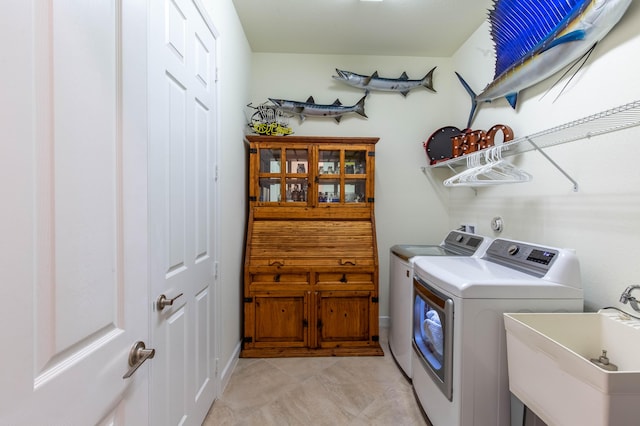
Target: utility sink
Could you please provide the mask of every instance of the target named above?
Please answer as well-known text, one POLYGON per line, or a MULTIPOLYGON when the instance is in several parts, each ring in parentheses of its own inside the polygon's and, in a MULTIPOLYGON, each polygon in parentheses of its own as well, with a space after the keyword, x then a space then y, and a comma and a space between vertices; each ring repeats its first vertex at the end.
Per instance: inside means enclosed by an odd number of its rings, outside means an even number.
POLYGON ((570 425, 624 426, 640 424, 640 321, 620 313, 601 312, 597 313, 510 313, 504 314, 506 332, 509 384, 510 391, 546 423, 559 426, 570 425), (601 357, 603 349, 610 363, 617 366, 617 371, 607 371, 589 360, 601 357))

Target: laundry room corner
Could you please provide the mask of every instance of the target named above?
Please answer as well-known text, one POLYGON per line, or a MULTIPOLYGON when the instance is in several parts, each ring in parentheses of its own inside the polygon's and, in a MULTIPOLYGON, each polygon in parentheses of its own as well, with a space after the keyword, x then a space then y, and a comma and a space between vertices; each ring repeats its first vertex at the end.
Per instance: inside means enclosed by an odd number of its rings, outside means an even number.
MULTIPOLYGON (((543 149, 558 167, 534 150, 511 158, 512 163, 534 176, 531 182, 480 188, 450 188, 449 227, 454 228, 465 222, 477 223, 480 234, 541 242, 574 249, 581 261, 586 310, 596 310, 607 305, 616 305, 623 289, 636 280, 640 270, 636 263, 629 260, 640 256, 635 238, 640 232, 640 222, 636 219, 640 213, 640 176, 637 172, 637 144, 640 128, 632 127, 543 149), (505 229, 499 234, 491 230, 491 219, 501 216, 505 229), (564 173, 577 182, 577 191, 564 173)), ((484 129, 499 123, 508 125, 513 129, 516 139, 577 121, 636 102, 640 97, 637 84, 637 71, 640 61, 635 53, 640 47, 640 39, 634 24, 640 17, 639 4, 632 4, 624 17, 605 39, 599 43, 586 64, 567 85, 567 78, 556 85, 557 76, 521 93, 517 110, 512 110, 504 99, 499 99, 479 109, 474 127, 484 129)), ((490 80, 491 60, 483 54, 491 47, 487 23, 479 28, 454 56, 454 67, 464 75, 469 75, 469 84, 478 88, 482 81, 490 80), (474 64, 473 71, 468 64, 474 64)), ((470 101, 463 88, 458 85, 456 102, 460 122, 464 119, 470 101)), ((630 109, 619 121, 634 120, 635 109, 630 109)))

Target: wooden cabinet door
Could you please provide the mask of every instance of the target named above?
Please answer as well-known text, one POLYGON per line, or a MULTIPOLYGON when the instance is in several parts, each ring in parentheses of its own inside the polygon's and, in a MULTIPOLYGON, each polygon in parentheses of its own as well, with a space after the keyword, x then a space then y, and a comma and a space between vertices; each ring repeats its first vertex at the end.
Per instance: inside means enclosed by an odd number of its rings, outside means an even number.
POLYGON ((250 151, 251 156, 250 165, 251 171, 250 200, 261 206, 293 206, 304 207, 308 205, 310 185, 310 168, 313 167, 312 152, 309 144, 288 144, 263 142, 265 143, 252 143, 250 151))
POLYGON ((319 347, 324 348, 355 346, 365 346, 371 344, 372 340, 372 291, 320 291, 317 295, 317 324, 318 328, 317 337, 319 347))
POLYGON ((315 192, 317 196, 313 201, 317 201, 316 207, 330 207, 336 205, 364 208, 369 207, 373 201, 373 178, 374 156, 373 145, 323 145, 317 147, 316 156, 317 160, 315 184, 315 192))
POLYGON ((309 343, 308 334, 308 309, 309 291, 276 291, 272 292, 253 292, 252 302, 245 304, 245 308, 253 311, 251 315, 246 315, 245 319, 254 319, 245 328, 245 347, 254 349, 265 348, 281 348, 308 347, 309 343))

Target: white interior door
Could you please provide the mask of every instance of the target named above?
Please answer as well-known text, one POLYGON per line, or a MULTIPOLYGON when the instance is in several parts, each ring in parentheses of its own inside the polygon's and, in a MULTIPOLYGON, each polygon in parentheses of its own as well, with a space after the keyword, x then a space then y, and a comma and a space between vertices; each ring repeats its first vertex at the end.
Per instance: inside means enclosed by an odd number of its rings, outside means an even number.
POLYGON ((151 399, 151 420, 153 425, 201 424, 214 399, 216 387, 213 326, 214 286, 214 194, 215 186, 213 169, 216 128, 215 60, 216 56, 214 34, 205 21, 197 5, 191 0, 160 0, 151 2, 149 67, 150 71, 149 101, 150 109, 149 185, 150 193, 150 264, 151 294, 156 302, 161 295, 174 302, 161 309, 156 304, 151 316, 152 345, 158 350, 152 366, 151 399))
POLYGON ((3 304, 0 316, 0 425, 39 425, 148 424, 148 371, 145 365, 130 379, 122 379, 127 370, 129 349, 138 340, 148 341, 149 312, 147 278, 146 141, 146 57, 146 4, 145 0, 39 1, 17 0, 3 3, 0 25, 4 61, 1 82, 2 127, 0 164, 2 204, 0 227, 3 242, 0 246, 3 304))

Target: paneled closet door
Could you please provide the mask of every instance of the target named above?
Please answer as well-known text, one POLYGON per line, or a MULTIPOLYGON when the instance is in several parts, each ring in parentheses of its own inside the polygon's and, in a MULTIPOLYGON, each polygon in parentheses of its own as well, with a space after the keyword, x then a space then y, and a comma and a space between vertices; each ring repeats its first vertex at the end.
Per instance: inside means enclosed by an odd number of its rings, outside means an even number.
POLYGON ((146 168, 146 2, 137 0, 49 1, 23 0, 4 3, 0 23, 5 59, 2 74, 2 143, 0 191, 2 195, 0 262, 3 304, 0 316, 0 424, 21 425, 67 424, 82 425, 139 425, 148 423, 148 363, 125 380, 130 348, 138 341, 149 342, 148 330, 146 168))
POLYGON ((149 79, 149 172, 150 270, 153 311, 151 317, 152 341, 158 352, 153 364, 151 384, 151 425, 200 425, 214 400, 217 381, 214 348, 214 327, 213 320, 215 267, 214 246, 214 219, 215 189, 214 156, 216 132, 216 47, 214 34, 195 0, 155 0, 150 2, 149 79))

